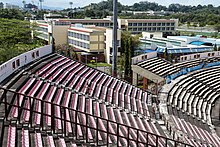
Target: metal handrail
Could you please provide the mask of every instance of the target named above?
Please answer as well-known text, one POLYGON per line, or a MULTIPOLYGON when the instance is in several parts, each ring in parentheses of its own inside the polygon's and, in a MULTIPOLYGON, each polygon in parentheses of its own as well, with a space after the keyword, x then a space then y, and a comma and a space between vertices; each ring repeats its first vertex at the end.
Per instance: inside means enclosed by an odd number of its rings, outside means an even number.
MULTIPOLYGON (((132 141, 136 143, 137 145, 140 144, 155 146, 155 145, 151 145, 149 141, 147 140, 144 142, 139 139, 139 137, 140 133, 145 134, 147 139, 149 138, 149 135, 156 137, 156 146, 159 144, 159 139, 164 139, 165 141, 166 146, 168 146, 168 141, 174 143, 176 146, 177 144, 187 146, 192 146, 185 143, 183 143, 179 141, 167 138, 163 136, 158 135, 129 126, 103 118, 96 116, 70 108, 57 104, 43 100, 38 99, 34 97, 27 96, 27 95, 16 92, 6 88, 0 87, 0 89, 4 90, 2 97, 3 102, 2 100, 0 103, 5 105, 5 117, 7 121, 8 119, 9 112, 8 110, 8 106, 12 107, 16 107, 18 108, 19 116, 21 116, 21 111, 24 110, 30 111, 31 116, 30 114, 31 121, 33 113, 34 114, 40 114, 43 116, 47 116, 52 118, 52 120, 58 119, 62 121, 66 124, 66 122, 70 122, 71 124, 76 126, 75 128, 75 132, 77 135, 77 125, 79 125, 86 128, 86 130, 88 129, 92 129, 96 131, 96 133, 100 132, 105 133, 108 135, 106 136, 112 135, 117 137, 117 146, 119 143, 119 139, 123 138, 123 139, 127 140, 127 144, 132 141), (45 104, 51 104, 51 110, 52 114, 50 115, 43 113, 43 108, 41 112, 36 112, 38 111, 33 110, 33 108, 28 109, 22 106, 19 106, 19 97, 20 95, 24 96, 24 98, 30 102, 32 100, 41 102, 41 107, 45 104), (66 118, 60 118, 54 115, 53 110, 56 106, 60 107, 64 112, 67 110, 75 113, 75 121, 69 120, 64 119, 66 118), (79 115, 82 114, 86 116, 86 120, 84 121, 88 122, 88 117, 93 117, 96 121, 96 127, 88 126, 89 123, 85 124, 79 123, 77 121, 77 116, 79 115), (107 127, 109 127, 109 124, 115 124, 117 129, 117 133, 116 134, 109 132, 109 128, 105 131, 99 128, 100 124, 98 120, 102 120, 103 122, 107 122, 107 127), (120 136, 119 131, 120 127, 125 127, 129 133, 131 130, 135 130, 133 131, 137 132, 137 136, 135 139, 130 137, 129 138, 130 133, 128 134, 128 138, 127 136, 120 136), (17 105, 15 104, 11 104, 7 102, 7 95, 6 97, 7 92, 10 92, 16 95, 18 99, 17 101, 17 105)), ((99 143, 98 136, 96 136, 96 140, 97 146, 99 143)), ((55 130, 55 126, 52 122, 52 126, 53 130, 55 130)), ((64 134, 66 137, 66 127, 64 130, 64 134)), ((88 140, 88 136, 86 136, 86 140, 88 140)), ((41 122, 41 127, 43 127, 43 125, 41 122)), ((107 140, 107 144, 108 146, 108 142, 107 140)))

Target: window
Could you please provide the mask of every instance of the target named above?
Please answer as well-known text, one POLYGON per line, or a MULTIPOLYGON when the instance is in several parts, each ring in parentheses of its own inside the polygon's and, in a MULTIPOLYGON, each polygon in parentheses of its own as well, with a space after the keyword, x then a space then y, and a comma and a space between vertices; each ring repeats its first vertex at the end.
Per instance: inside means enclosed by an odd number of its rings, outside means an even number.
POLYGON ((36 56, 39 57, 39 49, 36 53, 36 56))
POLYGON ((138 26, 142 26, 142 23, 138 23, 138 26))
POLYGON ((17 67, 21 66, 20 65, 20 59, 17 59, 16 62, 17 67))
POLYGON ((197 57, 200 58, 200 54, 198 54, 197 57))
POLYGON ((80 34, 79 37, 79 39, 82 39, 82 34, 80 34))
POLYGON ((208 53, 209 58, 210 57, 210 53, 208 53))
POLYGON ((197 55, 194 55, 194 58, 197 58, 197 55))
POLYGON ((170 23, 167 23, 167 26, 170 26, 170 23))
POLYGON ((216 54, 212 53, 212 57, 213 56, 216 54))
POLYGON ((137 23, 133 23, 133 26, 137 26, 137 23))
POLYGON ((15 62, 12 62, 12 68, 15 69, 15 62))
POLYGON ((33 51, 32 56, 33 60, 35 57, 35 53, 33 51))
POLYGON ((152 23, 148 23, 148 26, 152 26, 152 23))
POLYGON ((132 26, 132 23, 128 23, 128 26, 132 26))
POLYGON ((142 28, 138 28, 138 31, 142 31, 142 28))
POLYGON ((156 23, 153 23, 153 26, 156 26, 156 23))
POLYGON ((147 26, 147 23, 143 23, 143 26, 147 26))

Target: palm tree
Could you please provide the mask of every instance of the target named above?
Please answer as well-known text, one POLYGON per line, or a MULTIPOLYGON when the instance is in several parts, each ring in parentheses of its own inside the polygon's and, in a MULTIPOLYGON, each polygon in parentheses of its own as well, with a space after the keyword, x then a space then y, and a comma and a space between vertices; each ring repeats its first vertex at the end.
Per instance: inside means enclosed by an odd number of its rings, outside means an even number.
POLYGON ((70 6, 71 10, 72 8, 73 2, 69 2, 70 6))

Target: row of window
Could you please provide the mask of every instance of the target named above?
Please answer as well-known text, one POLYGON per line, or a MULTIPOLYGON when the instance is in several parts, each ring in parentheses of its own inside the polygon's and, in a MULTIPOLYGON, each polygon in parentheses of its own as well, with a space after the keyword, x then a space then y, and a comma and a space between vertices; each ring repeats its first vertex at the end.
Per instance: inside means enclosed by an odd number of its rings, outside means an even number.
MULTIPOLYGON (((19 67, 20 67, 20 59, 15 60, 17 61, 12 62, 12 68, 15 69, 19 67)), ((32 54, 32 59, 38 58, 40 56, 39 51, 39 50, 35 52, 32 52, 31 56, 32 54)), ((25 64, 27 61, 27 57, 25 54, 25 64)))
POLYGON ((70 25, 72 23, 67 21, 66 22, 64 21, 55 21, 55 25, 70 25))
POLYGON ((84 23, 82 22, 83 25, 91 25, 102 26, 109 27, 113 25, 113 23, 84 23))
POLYGON ((38 27, 37 30, 40 31, 44 32, 48 32, 48 28, 38 27))
POLYGON ((128 26, 173 26, 176 24, 174 23, 128 23, 128 26))
POLYGON ((83 40, 89 41, 90 39, 89 35, 81 34, 73 32, 68 32, 68 36, 72 37, 83 40))
POLYGON ((83 48, 90 49, 90 45, 87 43, 82 42, 71 39, 69 39, 68 42, 70 44, 78 46, 83 48))
POLYGON ((169 30, 173 31, 174 29, 174 27, 166 27, 168 28, 162 27, 155 27, 153 28, 128 28, 128 31, 171 31, 169 30))

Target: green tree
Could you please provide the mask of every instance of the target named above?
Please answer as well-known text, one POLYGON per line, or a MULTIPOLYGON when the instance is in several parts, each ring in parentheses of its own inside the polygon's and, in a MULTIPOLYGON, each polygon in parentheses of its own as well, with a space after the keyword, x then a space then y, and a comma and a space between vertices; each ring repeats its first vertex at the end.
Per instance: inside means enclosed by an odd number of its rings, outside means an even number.
POLYGON ((121 68, 123 71, 124 69, 124 74, 125 80, 129 81, 130 82, 132 76, 132 72, 131 67, 132 61, 131 59, 134 55, 134 51, 138 46, 140 42, 139 40, 139 36, 138 35, 134 36, 129 32, 125 31, 126 32, 122 32, 121 43, 122 56, 120 60, 121 68))
POLYGON ((0 18, 14 19, 18 19, 23 20, 24 19, 24 15, 21 10, 15 9, 0 9, 0 18))
POLYGON ((43 45, 41 41, 35 38, 32 38, 31 35, 32 30, 36 28, 35 27, 31 27, 31 24, 27 21, 18 20, 14 19, 8 19, 0 18, 0 63, 2 63, 12 58, 13 57, 18 55, 22 53, 43 45))
POLYGON ((59 45, 55 46, 55 51, 60 54, 64 55, 72 59, 78 60, 78 57, 76 51, 75 53, 75 48, 74 47, 67 44, 61 44, 63 45, 59 45))

